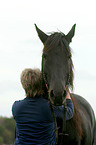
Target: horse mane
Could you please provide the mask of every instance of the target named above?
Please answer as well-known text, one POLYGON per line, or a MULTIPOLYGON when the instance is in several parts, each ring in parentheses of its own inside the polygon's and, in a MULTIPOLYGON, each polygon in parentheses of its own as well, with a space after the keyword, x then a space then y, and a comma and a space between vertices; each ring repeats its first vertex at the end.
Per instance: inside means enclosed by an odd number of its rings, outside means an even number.
POLYGON ((82 128, 82 120, 80 115, 78 106, 76 101, 72 94, 71 95, 72 101, 74 105, 74 115, 72 119, 71 120, 72 126, 76 129, 78 134, 81 140, 82 138, 83 133, 82 128))
MULTIPOLYGON (((66 41, 66 36, 62 33, 54 32, 56 33, 51 34, 50 37, 48 37, 46 42, 45 42, 43 50, 43 54, 45 54, 52 49, 59 47, 63 48, 61 49, 66 49, 65 51, 67 56, 70 57, 71 64, 69 77, 68 90, 71 88, 72 91, 73 89, 73 81, 74 75, 73 71, 74 69, 73 62, 71 56, 72 56, 71 49, 68 44, 67 39, 66 41)), ((82 126, 82 120, 79 114, 79 111, 78 106, 74 97, 71 95, 72 100, 74 105, 74 115, 72 119, 71 120, 72 125, 76 130, 80 138, 82 138, 82 129, 81 124, 82 126)), ((47 94, 47 95, 48 98, 48 92, 47 92, 45 87, 44 86, 45 94, 47 94)), ((43 81, 43 85, 45 85, 44 83, 43 81)), ((45 96, 46 96, 46 95, 43 95, 45 96)))

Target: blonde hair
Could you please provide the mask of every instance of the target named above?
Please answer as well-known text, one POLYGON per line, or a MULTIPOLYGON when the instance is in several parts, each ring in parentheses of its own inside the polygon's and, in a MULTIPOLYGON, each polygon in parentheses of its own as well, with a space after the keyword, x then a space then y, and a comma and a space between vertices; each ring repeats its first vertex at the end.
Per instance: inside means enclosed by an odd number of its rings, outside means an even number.
POLYGON ((39 69, 35 69, 27 68, 29 69, 24 69, 21 74, 21 82, 22 86, 24 89, 26 93, 27 98, 28 97, 32 97, 32 98, 43 94, 42 83, 42 79, 41 75, 42 77, 40 70, 39 69))

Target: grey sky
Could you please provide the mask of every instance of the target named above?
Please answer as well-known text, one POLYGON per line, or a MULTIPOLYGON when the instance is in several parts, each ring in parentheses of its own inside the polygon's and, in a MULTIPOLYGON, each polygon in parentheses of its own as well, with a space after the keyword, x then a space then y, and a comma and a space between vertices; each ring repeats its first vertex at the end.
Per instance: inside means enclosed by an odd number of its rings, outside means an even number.
POLYGON ((36 23, 44 32, 48 32, 57 31, 58 29, 66 34, 70 30, 74 23, 76 23, 76 32, 71 44, 70 45, 72 49, 74 68, 75 68, 74 73, 75 78, 74 79, 74 92, 82 96, 89 101, 93 108, 96 115, 96 92, 95 94, 96 86, 96 65, 95 67, 96 59, 96 15, 96 7, 95 9, 96 4, 95 0, 79 0, 81 1, 74 0, 73 1, 67 0, 68 1, 60 0, 58 1, 54 0, 50 0, 46 1, 42 0, 38 1, 39 0, 15 0, 17 1, 11 0, 4 0, 0 2, 0 116, 11 116, 11 108, 14 101, 19 99, 23 99, 25 94, 20 83, 20 77, 21 71, 25 68, 30 68, 28 67, 35 68, 41 68, 41 57, 42 53, 43 45, 40 41, 35 30, 34 23, 36 23))

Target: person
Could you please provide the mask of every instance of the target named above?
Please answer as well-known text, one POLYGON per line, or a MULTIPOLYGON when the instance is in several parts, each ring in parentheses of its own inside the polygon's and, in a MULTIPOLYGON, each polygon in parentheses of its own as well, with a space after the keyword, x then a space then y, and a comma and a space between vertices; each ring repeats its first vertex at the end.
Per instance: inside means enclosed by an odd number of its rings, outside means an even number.
MULTIPOLYGON (((43 97, 44 93, 42 85, 42 80, 41 73, 39 69, 25 69, 21 74, 21 83, 25 91, 26 96, 23 100, 15 101, 12 107, 12 113, 16 123, 16 137, 14 145, 55 145, 55 135, 56 133, 55 128, 55 124, 54 120, 50 107, 48 100, 43 97)), ((66 120, 68 120, 72 118, 74 113, 74 107, 69 93, 67 91, 66 102, 67 100, 67 105, 66 120)), ((53 106, 53 108, 54 114, 56 118, 62 118, 63 116, 63 107, 61 106, 53 106)))
POLYGON ((36 69, 25 69, 21 74, 21 83, 25 91, 26 95, 26 96, 23 100, 15 101, 12 107, 12 113, 16 123, 16 134, 15 145, 55 145, 55 127, 52 114, 47 100, 42 97, 43 92, 41 82, 42 81, 41 74, 40 70, 36 69))

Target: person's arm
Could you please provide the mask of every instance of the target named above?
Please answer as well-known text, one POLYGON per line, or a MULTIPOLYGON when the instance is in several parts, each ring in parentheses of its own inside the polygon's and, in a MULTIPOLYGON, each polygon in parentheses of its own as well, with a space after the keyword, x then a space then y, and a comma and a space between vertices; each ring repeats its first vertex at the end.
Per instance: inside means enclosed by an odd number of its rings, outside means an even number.
POLYGON ((66 100, 67 106, 66 119, 67 120, 71 119, 72 117, 73 119, 74 111, 74 106, 69 92, 67 92, 66 100))
POLYGON ((71 99, 69 92, 67 92, 66 100, 67 99, 71 99))
MULTIPOLYGON (((69 92, 67 92, 66 101, 67 108, 66 113, 66 120, 69 120, 73 117, 74 113, 74 106, 71 98, 69 92)), ((57 120, 57 118, 59 118, 63 119, 64 111, 64 105, 58 106, 54 106, 53 104, 53 108, 54 114, 57 120)))

